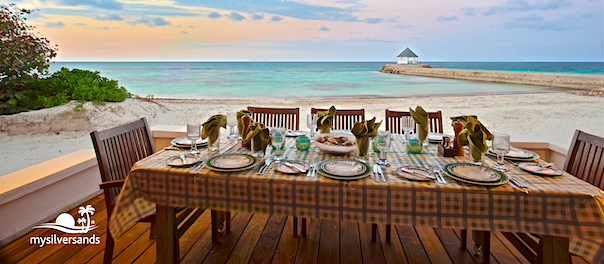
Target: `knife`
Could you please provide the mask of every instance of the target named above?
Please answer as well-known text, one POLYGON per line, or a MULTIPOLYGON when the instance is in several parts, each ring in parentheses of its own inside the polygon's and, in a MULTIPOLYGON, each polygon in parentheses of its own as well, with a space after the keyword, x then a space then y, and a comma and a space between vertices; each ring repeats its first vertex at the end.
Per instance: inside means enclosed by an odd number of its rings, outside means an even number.
POLYGON ((385 182, 387 182, 382 169, 381 166, 378 165, 378 167, 377 165, 378 171, 382 178, 383 182, 387 183, 385 182))
POLYGON ((302 168, 300 168, 291 163, 286 161, 285 163, 284 161, 284 165, 286 165, 286 166, 294 169, 301 173, 305 173, 307 171, 302 168))
POLYGON ((374 163, 373 170, 374 179, 376 182, 380 182, 378 175, 379 171, 378 170, 379 165, 375 164, 374 163))
POLYGON ((534 169, 531 170, 534 172, 538 172, 542 170, 550 167, 556 164, 552 163, 548 163, 546 164, 540 165, 540 166, 534 169))
POLYGON ((431 179, 435 180, 437 179, 433 176, 423 173, 418 172, 404 168, 403 166, 401 169, 402 171, 403 169, 403 171, 408 173, 420 175, 431 179))

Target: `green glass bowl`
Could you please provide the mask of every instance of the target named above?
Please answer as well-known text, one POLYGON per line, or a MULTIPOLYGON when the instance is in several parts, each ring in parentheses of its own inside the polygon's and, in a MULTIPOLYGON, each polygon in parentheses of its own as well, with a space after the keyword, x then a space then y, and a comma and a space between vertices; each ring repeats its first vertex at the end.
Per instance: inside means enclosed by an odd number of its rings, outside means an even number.
POLYGON ((408 153, 413 154, 419 154, 422 152, 423 148, 423 142, 420 141, 415 139, 412 139, 407 142, 406 146, 408 153))
POLYGON ((380 153, 380 151, 377 147, 376 144, 376 140, 374 137, 371 142, 373 143, 371 145, 373 150, 375 153, 380 153))
POLYGON ((311 144, 310 139, 306 136, 301 136, 297 137, 295 144, 298 150, 305 151, 307 151, 310 147, 311 144))

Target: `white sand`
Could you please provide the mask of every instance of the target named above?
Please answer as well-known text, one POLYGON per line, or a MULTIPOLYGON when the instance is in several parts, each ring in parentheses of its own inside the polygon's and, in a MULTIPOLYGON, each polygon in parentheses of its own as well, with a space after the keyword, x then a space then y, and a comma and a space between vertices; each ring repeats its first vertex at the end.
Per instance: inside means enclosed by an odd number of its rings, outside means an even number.
POLYGON ((600 136, 604 136, 604 96, 594 96, 582 95, 578 92, 561 92, 555 93, 515 94, 468 96, 390 98, 370 99, 273 100, 179 100, 157 99, 152 102, 130 99, 121 103, 109 103, 104 106, 96 106, 89 103, 84 104, 85 111, 76 112, 72 110, 76 102, 53 108, 0 117, 0 176, 83 148, 93 148, 89 135, 92 130, 109 128, 144 117, 148 118, 151 125, 183 125, 190 121, 204 121, 213 114, 239 110, 251 106, 278 107, 301 107, 301 129, 306 130, 306 114, 310 112, 311 107, 327 108, 334 104, 336 108, 364 108, 368 119, 376 116, 378 120, 384 119, 384 109, 407 111, 409 107, 422 106, 428 111, 443 111, 445 133, 453 134, 448 117, 462 115, 477 115, 490 131, 506 133, 513 135, 537 135, 561 137, 570 140, 576 128, 600 136))

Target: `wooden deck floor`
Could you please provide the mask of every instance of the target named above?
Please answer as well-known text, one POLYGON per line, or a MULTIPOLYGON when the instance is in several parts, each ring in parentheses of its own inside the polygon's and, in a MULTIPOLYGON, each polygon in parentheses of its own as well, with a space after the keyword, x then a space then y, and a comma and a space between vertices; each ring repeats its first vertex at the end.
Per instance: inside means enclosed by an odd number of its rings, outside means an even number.
MULTIPOLYGON (((401 226, 394 226, 390 245, 385 242, 385 225, 379 225, 379 239, 375 242, 371 242, 371 225, 362 223, 309 219, 307 238, 293 237, 293 218, 239 213, 233 214, 231 234, 220 236, 219 243, 211 244, 210 213, 207 209, 201 216, 180 239, 180 254, 182 263, 372 263, 481 263, 481 259, 470 253, 474 246, 470 236, 468 240, 468 251, 460 250, 459 230, 401 226)), ((97 229, 90 232, 85 236, 97 235, 101 237, 101 245, 46 245, 42 247, 28 244, 31 236, 63 236, 64 233, 47 229, 36 229, 11 243, 0 248, 0 263, 103 263, 107 218, 102 194, 84 204, 91 204, 97 209, 92 218, 96 221, 97 229)), ((149 223, 138 223, 125 232, 116 242, 113 263, 155 263, 156 248, 155 240, 149 239, 149 223)), ((500 232, 493 232, 491 240, 491 263, 529 263, 511 245, 500 232)), ((573 263, 587 263, 580 257, 572 256, 573 263)), ((68 213, 76 215, 78 206, 68 213)))

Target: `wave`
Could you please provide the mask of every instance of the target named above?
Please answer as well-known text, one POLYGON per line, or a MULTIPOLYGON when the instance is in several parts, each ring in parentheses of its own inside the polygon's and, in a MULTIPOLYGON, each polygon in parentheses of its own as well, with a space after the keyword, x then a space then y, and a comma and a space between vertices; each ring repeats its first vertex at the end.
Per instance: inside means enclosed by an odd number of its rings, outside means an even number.
MULTIPOLYGON (((70 234, 79 233, 87 233, 86 228, 87 227, 82 226, 68 227, 64 226, 54 223, 46 223, 44 224, 34 227, 35 229, 40 228, 48 228, 53 229, 64 232, 65 233, 72 233, 70 234)), ((99 226, 93 225, 87 230, 90 231, 95 229, 99 226)))

